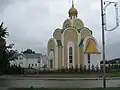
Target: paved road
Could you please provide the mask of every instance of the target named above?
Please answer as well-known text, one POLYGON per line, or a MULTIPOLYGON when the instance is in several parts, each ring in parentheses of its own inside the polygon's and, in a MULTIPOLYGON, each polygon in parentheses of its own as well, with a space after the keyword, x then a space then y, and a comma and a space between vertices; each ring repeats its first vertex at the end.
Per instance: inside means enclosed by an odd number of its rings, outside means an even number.
MULTIPOLYGON (((84 77, 85 80, 82 79, 84 78, 43 78, 35 77, 37 78, 33 77, 35 78, 27 77, 22 77, 18 78, 17 76, 17 78, 15 77, 11 78, 10 76, 7 78, 1 78, 0 81, 0 90, 6 90, 7 88, 16 87, 32 87, 30 86, 37 87, 57 87, 64 88, 64 87, 68 88, 72 88, 76 87, 81 88, 89 88, 98 87, 102 87, 102 80, 96 80, 96 78, 87 78, 85 79, 84 77)), ((114 79, 116 80, 107 80, 107 87, 120 87, 120 79, 118 80, 114 79)))

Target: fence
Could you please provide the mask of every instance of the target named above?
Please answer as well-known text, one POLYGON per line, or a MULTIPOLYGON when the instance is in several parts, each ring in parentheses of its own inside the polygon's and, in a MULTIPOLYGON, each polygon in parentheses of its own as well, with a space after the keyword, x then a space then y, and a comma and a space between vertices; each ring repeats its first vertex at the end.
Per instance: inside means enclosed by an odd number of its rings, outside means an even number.
MULTIPOLYGON (((91 69, 86 68, 86 65, 82 66, 84 67, 77 68, 77 65, 76 68, 71 68, 67 69, 69 68, 64 68, 57 70, 52 70, 48 69, 38 70, 31 68, 27 68, 27 69, 15 66, 8 67, 3 73, 5 74, 42 74, 57 73, 88 73, 86 74, 93 73, 102 73, 103 71, 103 67, 101 66, 102 67, 98 67, 98 65, 94 66, 93 64, 91 67, 91 69), (25 70, 27 70, 26 73, 25 72, 25 70)), ((106 73, 115 72, 120 72, 120 65, 116 65, 118 64, 114 65, 110 65, 106 66, 106 73)))

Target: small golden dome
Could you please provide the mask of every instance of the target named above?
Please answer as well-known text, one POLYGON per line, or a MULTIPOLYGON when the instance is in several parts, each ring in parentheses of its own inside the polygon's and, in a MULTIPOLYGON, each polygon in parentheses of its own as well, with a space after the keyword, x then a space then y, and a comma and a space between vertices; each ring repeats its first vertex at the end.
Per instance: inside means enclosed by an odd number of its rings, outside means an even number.
POLYGON ((68 11, 69 17, 76 16, 77 17, 78 12, 76 8, 74 8, 74 1, 72 0, 72 6, 69 11, 69 13, 68 11))
POLYGON ((68 13, 69 13, 69 17, 73 16, 77 16, 78 12, 76 8, 75 9, 73 5, 72 8, 71 7, 68 13))

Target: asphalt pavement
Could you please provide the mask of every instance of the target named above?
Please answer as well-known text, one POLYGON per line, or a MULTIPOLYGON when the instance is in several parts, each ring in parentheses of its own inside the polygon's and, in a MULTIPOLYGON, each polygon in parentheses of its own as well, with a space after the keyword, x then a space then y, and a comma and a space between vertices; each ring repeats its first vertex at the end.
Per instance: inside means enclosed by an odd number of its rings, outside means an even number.
MULTIPOLYGON (((78 75, 25 75, 27 76, 23 75, 3 75, 1 76, 0 77, 0 90, 7 90, 8 88, 17 87, 15 88, 23 87, 27 87, 27 88, 32 86, 38 88, 43 87, 47 88, 51 87, 60 88, 91 88, 102 87, 103 83, 102 77, 96 76, 89 76, 81 77, 78 75)), ((107 87, 120 87, 120 77, 107 77, 106 79, 107 87)))

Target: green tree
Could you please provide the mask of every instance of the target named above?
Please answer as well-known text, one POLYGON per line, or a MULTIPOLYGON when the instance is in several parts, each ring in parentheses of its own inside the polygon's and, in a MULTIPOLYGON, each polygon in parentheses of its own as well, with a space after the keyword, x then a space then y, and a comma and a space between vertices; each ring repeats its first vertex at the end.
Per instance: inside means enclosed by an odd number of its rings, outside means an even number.
POLYGON ((7 31, 7 30, 8 29, 3 27, 3 21, 0 25, 0 70, 2 70, 6 68, 8 63, 8 56, 6 46, 6 36, 10 35, 9 34, 7 31))
POLYGON ((19 53, 17 50, 10 50, 9 53, 9 61, 13 61, 11 60, 15 61, 13 60, 18 59, 19 53))
POLYGON ((7 32, 7 30, 8 29, 3 27, 3 21, 0 26, 0 48, 4 48, 6 45, 6 39, 5 41, 6 37, 7 36, 10 34, 7 32))

